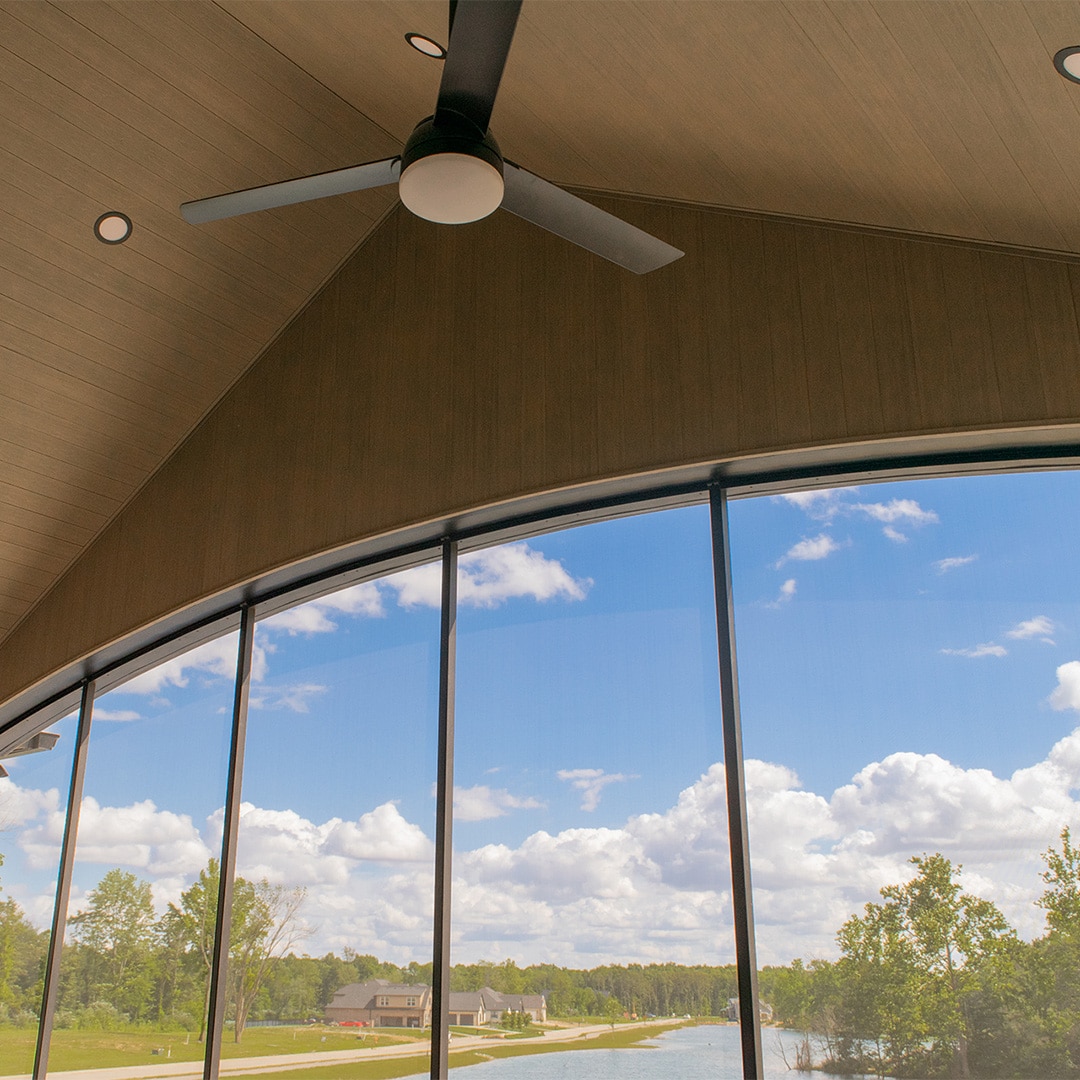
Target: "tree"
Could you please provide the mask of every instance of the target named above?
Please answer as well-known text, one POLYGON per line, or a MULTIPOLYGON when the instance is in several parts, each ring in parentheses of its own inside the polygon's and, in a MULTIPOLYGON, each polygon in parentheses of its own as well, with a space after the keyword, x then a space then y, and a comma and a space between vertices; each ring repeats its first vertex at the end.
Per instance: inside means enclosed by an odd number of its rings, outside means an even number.
POLYGON ((73 938, 87 949, 84 993, 86 1003, 104 999, 134 1019, 146 1016, 152 999, 152 967, 158 934, 150 884, 121 869, 109 870, 87 897, 87 908, 68 919, 73 938))
POLYGON ((211 858, 206 868, 201 871, 198 878, 189 889, 182 893, 179 906, 170 902, 164 918, 166 938, 181 941, 185 952, 199 959, 204 985, 198 1040, 204 1040, 209 1006, 213 947, 216 925, 217 906, 220 878, 219 860, 211 858))
MULTIPOLYGON (((306 895, 305 889, 271 885, 265 879, 254 883, 240 877, 234 879, 227 975, 228 999, 233 1013, 235 1042, 240 1042, 253 1004, 263 986, 273 961, 283 956, 306 931, 297 920, 306 895)), ((167 925, 184 939, 188 954, 199 958, 204 975, 204 992, 199 1038, 203 1039, 208 1015, 220 874, 219 862, 212 858, 192 886, 181 895, 180 905, 170 904, 165 919, 167 925)))
POLYGON ((297 941, 308 932, 299 921, 299 915, 306 898, 306 890, 302 887, 287 888, 280 885, 272 885, 265 879, 255 884, 237 877, 233 889, 232 928, 229 952, 229 983, 234 1010, 234 1040, 239 1043, 252 1008, 273 960, 287 953, 297 941))
POLYGON ((971 1076, 969 1053, 973 1025, 966 998, 979 988, 978 970, 1016 942, 1015 934, 993 902, 963 893, 956 878, 961 868, 939 854, 911 858, 918 873, 907 883, 888 886, 880 890, 884 903, 867 903, 863 915, 849 918, 837 937, 842 950, 839 1048, 842 1055, 859 1056, 867 1039, 879 1048, 873 1066, 879 1075, 931 1075, 949 1070, 961 1077, 971 1076))
POLYGON ((37 1010, 40 998, 41 972, 45 955, 48 935, 35 929, 26 918, 22 910, 13 898, 8 898, 0 903, 0 1005, 9 1010, 37 1010))
POLYGON ((1052 847, 1042 855, 1048 867, 1041 875, 1048 887, 1036 903, 1047 912, 1046 920, 1050 931, 1074 939, 1080 939, 1080 853, 1071 843, 1070 829, 1066 826, 1060 834, 1061 852, 1057 851, 1052 847))

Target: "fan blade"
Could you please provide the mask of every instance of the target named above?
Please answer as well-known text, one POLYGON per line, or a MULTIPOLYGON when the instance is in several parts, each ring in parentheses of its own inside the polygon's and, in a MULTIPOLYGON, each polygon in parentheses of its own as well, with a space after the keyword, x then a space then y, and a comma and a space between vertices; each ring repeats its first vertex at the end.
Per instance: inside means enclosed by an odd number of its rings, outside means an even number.
POLYGON ((400 171, 400 158, 396 157, 378 161, 183 203, 180 208, 181 214, 188 223, 196 224, 246 214, 252 212, 395 183, 400 171))
POLYGON ((452 25, 435 113, 436 124, 442 111, 449 110, 466 116, 484 133, 487 129, 521 6, 521 0, 459 0, 451 9, 452 25))
POLYGON ((505 193, 501 205, 504 209, 604 258, 638 274, 643 274, 668 264, 683 256, 683 252, 619 218, 517 166, 506 160, 504 166, 505 193))

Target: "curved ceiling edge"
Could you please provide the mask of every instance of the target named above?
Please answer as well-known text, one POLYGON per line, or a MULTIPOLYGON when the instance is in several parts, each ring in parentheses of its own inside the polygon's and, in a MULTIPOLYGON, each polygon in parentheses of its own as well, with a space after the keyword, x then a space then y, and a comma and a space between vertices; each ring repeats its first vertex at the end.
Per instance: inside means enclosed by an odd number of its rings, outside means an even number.
POLYGON ((625 514, 637 514, 705 500, 709 484, 720 483, 735 497, 857 481, 871 483, 905 478, 1080 466, 1080 425, 1060 425, 1022 431, 955 433, 798 449, 641 474, 532 495, 426 523, 379 537, 369 538, 298 561, 188 605, 130 633, 49 674, 0 704, 0 747, 50 725, 77 705, 79 683, 93 676, 102 691, 208 639, 236 629, 243 604, 258 604, 263 615, 366 579, 403 569, 437 556, 439 541, 448 535, 460 539, 463 552, 625 514))

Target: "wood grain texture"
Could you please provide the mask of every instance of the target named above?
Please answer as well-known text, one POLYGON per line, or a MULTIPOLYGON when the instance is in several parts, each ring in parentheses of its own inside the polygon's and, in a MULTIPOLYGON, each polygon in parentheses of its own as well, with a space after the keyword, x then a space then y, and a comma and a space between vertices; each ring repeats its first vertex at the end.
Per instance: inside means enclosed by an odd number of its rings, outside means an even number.
MULTIPOLYGON (((1080 418, 1080 333, 1076 317, 1080 268, 1071 263, 787 221, 610 198, 600 204, 685 248, 687 257, 651 275, 636 278, 506 214, 460 229, 438 228, 398 210, 346 265, 77 562, 0 648, 0 699, 49 672, 201 599, 298 560, 422 523, 533 494, 796 447, 823 447, 947 431, 1010 430, 1057 425, 1072 431, 1080 418)), ((19 562, 16 542, 0 550, 0 559, 19 562)))
POLYGON ((187 198, 384 155, 394 141, 309 75, 212 3, 36 3, 0 3, 0 505, 0 547, 13 544, 0 573, 0 636, 7 632, 133 494, 351 251, 394 199, 392 189, 196 229, 180 220, 178 204, 187 198), (123 247, 104 247, 90 230, 97 215, 110 207, 126 211, 136 225, 123 247))

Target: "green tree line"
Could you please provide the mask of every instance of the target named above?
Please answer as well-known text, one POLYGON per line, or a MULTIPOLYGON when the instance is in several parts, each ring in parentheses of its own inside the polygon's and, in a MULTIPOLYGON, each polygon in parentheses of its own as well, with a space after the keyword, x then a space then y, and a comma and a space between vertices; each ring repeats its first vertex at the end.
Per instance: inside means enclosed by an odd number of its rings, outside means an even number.
POLYGON ((1066 827, 1060 835, 1060 846, 1044 852, 1043 893, 1036 902, 1046 913, 1046 934, 1031 942, 1022 941, 994 903, 962 891, 960 869, 939 853, 911 858, 916 874, 909 882, 883 887, 880 898, 847 920, 838 932, 840 959, 766 968, 760 975, 760 989, 784 1025, 809 1032, 824 1069, 830 1073, 906 1077, 1080 1078, 1080 856, 1066 827))
MULTIPOLYGON (((213 859, 196 880, 161 916, 155 912, 150 884, 119 868, 108 871, 68 922, 69 940, 62 956, 56 1027, 111 1029, 131 1024, 205 1034, 219 879, 218 863, 213 859)), ((432 984, 432 964, 412 962, 403 967, 349 950, 317 957, 296 954, 304 891, 236 878, 234 886, 226 1016, 238 1042, 249 1020, 304 1020, 319 1017, 341 985, 377 978, 408 984, 432 984)), ((546 964, 522 967, 510 960, 455 965, 450 978, 454 990, 476 990, 486 986, 505 993, 545 994, 550 1015, 564 1017, 685 1014, 723 1016, 737 987, 734 966, 659 964, 607 965, 582 971, 546 964)), ((0 1023, 21 1026, 36 1023, 49 933, 35 929, 14 900, 0 901, 0 1023)))
MULTIPOLYGON (((905 1077, 1080 1077, 1080 856, 1067 828, 1044 855, 1043 892, 1036 902, 1046 913, 1046 932, 1034 941, 1022 941, 994 903, 963 891, 959 867, 938 853, 913 857, 914 876, 906 883, 890 885, 838 930, 839 959, 765 968, 760 974, 761 997, 772 1004, 779 1023, 809 1033, 818 1063, 831 1073, 905 1077)), ((134 1024, 204 1033, 218 886, 218 865, 212 860, 190 887, 158 916, 149 884, 120 869, 109 870, 70 921, 62 967, 57 1026, 110 1028, 134 1024)), ((318 1019, 339 987, 374 978, 431 985, 431 964, 412 962, 404 967, 352 951, 315 957, 296 954, 304 891, 237 878, 234 889, 227 1014, 238 1041, 248 1021, 318 1019)), ((507 960, 455 965, 451 974, 451 989, 544 994, 553 1017, 678 1015, 723 1016, 737 988, 733 965, 629 964, 576 969, 547 964, 524 966, 507 960)), ((23 1025, 35 1022, 48 934, 33 927, 13 899, 0 900, 0 1022, 23 1025)))

